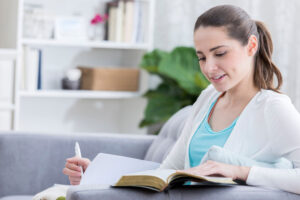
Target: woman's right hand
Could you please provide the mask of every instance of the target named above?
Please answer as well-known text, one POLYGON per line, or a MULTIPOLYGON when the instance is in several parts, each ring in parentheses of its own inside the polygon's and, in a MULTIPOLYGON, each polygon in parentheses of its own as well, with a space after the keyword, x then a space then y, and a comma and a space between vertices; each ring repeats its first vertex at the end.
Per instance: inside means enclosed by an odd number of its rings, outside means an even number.
POLYGON ((79 185, 79 184, 81 180, 81 171, 80 167, 81 165, 84 173, 91 161, 87 158, 71 157, 73 158, 68 158, 66 161, 65 168, 63 169, 63 173, 68 176, 69 176, 70 184, 73 185, 79 185))

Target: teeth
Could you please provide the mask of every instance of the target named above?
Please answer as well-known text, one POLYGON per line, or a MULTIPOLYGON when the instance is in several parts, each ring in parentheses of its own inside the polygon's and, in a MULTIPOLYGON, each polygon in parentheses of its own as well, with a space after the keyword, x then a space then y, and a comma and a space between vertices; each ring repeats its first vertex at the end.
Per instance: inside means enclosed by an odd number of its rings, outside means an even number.
POLYGON ((213 77, 212 79, 216 80, 222 77, 223 76, 225 75, 221 75, 219 76, 213 77))

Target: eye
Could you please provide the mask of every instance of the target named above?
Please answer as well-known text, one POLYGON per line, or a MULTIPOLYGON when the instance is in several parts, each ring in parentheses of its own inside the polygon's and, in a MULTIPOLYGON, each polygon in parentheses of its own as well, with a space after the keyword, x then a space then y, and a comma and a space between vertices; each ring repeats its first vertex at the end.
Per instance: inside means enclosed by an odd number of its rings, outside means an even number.
POLYGON ((200 57, 199 56, 198 61, 205 61, 206 58, 204 57, 200 57))
POLYGON ((226 51, 224 52, 214 54, 218 57, 221 57, 227 53, 226 51))

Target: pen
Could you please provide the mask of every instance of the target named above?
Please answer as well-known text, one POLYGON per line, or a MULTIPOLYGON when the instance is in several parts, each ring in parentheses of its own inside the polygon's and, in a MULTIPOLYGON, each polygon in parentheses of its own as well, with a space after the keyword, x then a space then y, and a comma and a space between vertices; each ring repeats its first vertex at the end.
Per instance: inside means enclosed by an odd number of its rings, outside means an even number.
MULTIPOLYGON (((76 142, 75 145, 75 156, 79 158, 81 158, 81 153, 80 148, 78 142, 76 142)), ((81 177, 83 177, 83 171, 82 166, 80 166, 81 170, 81 177)))

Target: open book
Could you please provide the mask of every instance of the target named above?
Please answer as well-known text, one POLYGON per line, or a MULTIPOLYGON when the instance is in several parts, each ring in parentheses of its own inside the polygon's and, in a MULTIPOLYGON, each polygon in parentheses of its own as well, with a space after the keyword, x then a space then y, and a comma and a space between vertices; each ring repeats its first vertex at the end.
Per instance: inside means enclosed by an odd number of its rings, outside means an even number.
POLYGON ((108 154, 103 153, 99 153, 93 160, 88 167, 83 176, 81 180, 80 185, 114 185, 118 181, 120 177, 124 175, 143 171, 152 170, 158 168, 160 164, 155 162, 142 160, 123 156, 108 154))
POLYGON ((140 187, 149 189, 157 191, 162 191, 171 188, 176 185, 182 185, 188 182, 192 185, 200 184, 201 185, 234 185, 238 184, 231 179, 232 178, 219 177, 203 176, 199 176, 187 173, 181 172, 176 172, 176 170, 168 169, 163 169, 159 170, 151 170, 124 175, 119 179, 117 183, 112 186, 119 187, 140 187))

